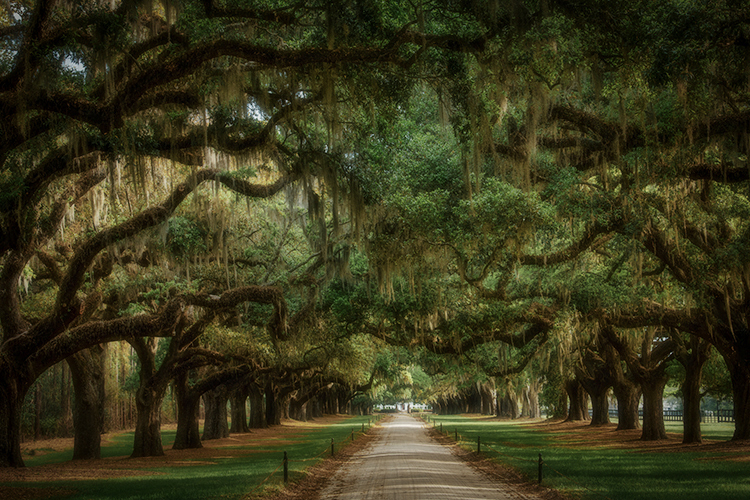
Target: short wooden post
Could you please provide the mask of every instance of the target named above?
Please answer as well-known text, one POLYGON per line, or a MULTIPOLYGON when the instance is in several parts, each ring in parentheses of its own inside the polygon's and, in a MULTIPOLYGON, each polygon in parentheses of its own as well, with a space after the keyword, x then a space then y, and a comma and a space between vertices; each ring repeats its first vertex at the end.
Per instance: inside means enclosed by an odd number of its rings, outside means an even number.
POLYGON ((353 443, 354 439, 354 431, 355 433, 354 429, 352 429, 351 434, 351 440, 353 443))
POLYGON ((477 453, 481 453, 481 439, 479 435, 477 438, 477 453))
POLYGON ((458 436, 457 429, 455 429, 455 440, 458 441, 458 436))
POLYGON ((442 435, 443 431, 443 424, 441 421, 440 426, 440 432, 442 435))
POLYGON ((334 440, 335 439, 331 438, 331 455, 332 457, 335 456, 335 449, 334 440))
POLYGON ((362 431, 364 434, 365 430, 365 425, 363 421, 362 426, 362 431))
POLYGON ((538 481, 540 485, 542 483, 543 475, 543 461, 541 453, 539 453, 538 464, 538 481))
POLYGON ((283 456, 283 475, 284 483, 288 483, 288 460, 287 453, 288 452, 284 451, 283 456))

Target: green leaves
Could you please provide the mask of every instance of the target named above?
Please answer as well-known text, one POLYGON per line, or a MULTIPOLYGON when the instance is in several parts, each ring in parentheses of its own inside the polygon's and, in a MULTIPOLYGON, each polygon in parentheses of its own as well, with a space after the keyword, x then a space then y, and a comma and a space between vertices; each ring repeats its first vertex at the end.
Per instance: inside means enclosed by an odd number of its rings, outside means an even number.
POLYGON ((205 239, 208 233, 207 229, 197 222, 191 219, 181 216, 175 216, 168 223, 169 227, 167 235, 167 245, 169 249, 175 256, 182 257, 189 257, 207 250, 205 239))

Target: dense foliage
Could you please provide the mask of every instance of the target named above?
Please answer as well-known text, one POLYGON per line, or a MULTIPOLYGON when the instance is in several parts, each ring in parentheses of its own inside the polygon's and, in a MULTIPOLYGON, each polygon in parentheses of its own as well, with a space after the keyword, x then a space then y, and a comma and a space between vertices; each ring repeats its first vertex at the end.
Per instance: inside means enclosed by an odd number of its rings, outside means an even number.
POLYGON ((594 423, 606 423, 609 391, 619 400, 620 428, 638 426, 637 403, 643 394, 645 440, 662 438, 661 397, 670 377, 679 385, 687 410, 685 440, 700 441, 700 397, 706 386, 721 395, 721 357, 730 377, 738 440, 750 438, 750 298, 748 154, 750 147, 750 5, 745 1, 606 2, 595 0, 404 2, 386 0, 311 2, 186 0, 162 2, 7 1, 0 10, 0 266, 0 466, 19 466, 22 421, 35 397, 35 435, 46 431, 40 387, 54 372, 75 389, 73 420, 78 458, 96 456, 107 396, 135 407, 135 455, 163 454, 158 431, 166 392, 174 393, 178 447, 200 446, 196 411, 203 396, 208 438, 225 432, 227 400, 232 400, 233 425, 247 421, 245 401, 250 397, 251 425, 277 424, 282 415, 303 419, 320 411, 367 411, 373 401, 415 398, 430 400, 439 411, 482 411, 538 416, 540 396, 554 412, 582 419, 590 396, 594 423), (111 359, 127 360, 127 369, 112 388, 111 359))

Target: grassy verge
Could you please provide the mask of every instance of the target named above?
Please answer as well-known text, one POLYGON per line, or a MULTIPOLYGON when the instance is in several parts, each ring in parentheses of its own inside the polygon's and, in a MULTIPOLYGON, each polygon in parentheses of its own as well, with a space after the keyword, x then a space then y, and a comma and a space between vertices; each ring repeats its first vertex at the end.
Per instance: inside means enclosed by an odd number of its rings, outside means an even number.
POLYGON ((114 436, 102 449, 103 460, 67 462, 72 454, 71 450, 28 458, 26 470, 19 472, 24 476, 10 482, 0 474, 0 497, 17 498, 62 498, 96 500, 150 499, 155 500, 191 500, 252 498, 280 490, 283 484, 282 465, 283 451, 287 452, 289 460, 290 482, 301 476, 303 470, 330 454, 332 439, 336 449, 349 444, 353 430, 357 436, 373 417, 346 417, 341 416, 315 420, 309 423, 291 423, 247 434, 235 435, 223 440, 206 442, 201 450, 169 451, 175 432, 165 431, 163 436, 166 456, 141 459, 127 459, 132 449, 132 433, 114 436))
MULTIPOLYGON (((519 470, 533 480, 537 478, 539 453, 544 458, 544 484, 576 498, 623 500, 641 499, 680 500, 718 498, 730 500, 750 498, 750 477, 748 466, 750 445, 732 445, 680 446, 680 436, 654 444, 638 442, 639 432, 616 432, 613 427, 591 428, 585 425, 525 423, 498 420, 474 416, 434 416, 430 419, 452 437, 457 431, 464 446, 476 450, 478 436, 481 440, 483 452, 494 459, 519 470)), ((731 435, 731 425, 711 424, 705 426, 704 433, 717 439, 728 439, 731 435)), ((669 423, 668 431, 681 431, 681 423, 669 423)))

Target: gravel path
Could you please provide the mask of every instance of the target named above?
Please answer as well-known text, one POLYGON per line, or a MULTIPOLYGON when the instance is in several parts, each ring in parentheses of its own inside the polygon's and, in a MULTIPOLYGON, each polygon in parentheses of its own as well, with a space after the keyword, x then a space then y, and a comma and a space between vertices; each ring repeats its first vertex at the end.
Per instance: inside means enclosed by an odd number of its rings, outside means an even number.
POLYGON ((472 499, 513 500, 529 498, 516 492, 506 485, 496 483, 472 468, 453 455, 449 449, 433 441, 428 435, 422 423, 409 415, 400 414, 383 424, 380 438, 369 447, 357 453, 335 473, 319 498, 326 500, 366 500, 370 499, 387 500, 468 500, 472 499))

